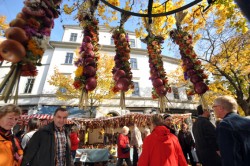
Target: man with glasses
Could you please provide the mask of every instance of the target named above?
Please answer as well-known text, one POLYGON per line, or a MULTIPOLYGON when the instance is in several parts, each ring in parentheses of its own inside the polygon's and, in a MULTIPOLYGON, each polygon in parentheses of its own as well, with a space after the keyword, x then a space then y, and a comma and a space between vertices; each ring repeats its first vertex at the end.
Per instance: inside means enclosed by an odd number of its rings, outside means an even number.
POLYGON ((223 166, 250 166, 250 119, 244 118, 237 114, 237 108, 238 106, 236 101, 233 97, 229 96, 223 96, 215 99, 214 101, 213 108, 215 112, 216 117, 223 119, 219 124, 216 130, 217 134, 217 140, 219 147, 221 155, 222 161, 223 166))
POLYGON ((203 110, 202 106, 200 104, 197 108, 198 118, 194 123, 192 129, 195 141, 195 145, 198 158, 200 163, 204 166, 221 166, 221 162, 219 154, 219 149, 216 140, 216 133, 215 126, 211 123, 209 119, 210 117, 210 111, 208 110, 203 110))

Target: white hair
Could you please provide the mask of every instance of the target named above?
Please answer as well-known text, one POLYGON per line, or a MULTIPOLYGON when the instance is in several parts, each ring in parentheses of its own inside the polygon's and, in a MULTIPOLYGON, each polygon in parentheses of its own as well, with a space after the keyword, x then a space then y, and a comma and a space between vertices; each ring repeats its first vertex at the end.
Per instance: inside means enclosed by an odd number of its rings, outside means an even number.
POLYGON ((237 109, 238 105, 235 99, 236 98, 234 98, 231 96, 219 96, 221 97, 217 97, 214 102, 215 103, 219 105, 223 106, 224 109, 228 112, 233 112, 237 113, 237 109))
POLYGON ((129 132, 129 128, 126 126, 125 125, 122 129, 123 132, 127 132, 128 133, 129 132))

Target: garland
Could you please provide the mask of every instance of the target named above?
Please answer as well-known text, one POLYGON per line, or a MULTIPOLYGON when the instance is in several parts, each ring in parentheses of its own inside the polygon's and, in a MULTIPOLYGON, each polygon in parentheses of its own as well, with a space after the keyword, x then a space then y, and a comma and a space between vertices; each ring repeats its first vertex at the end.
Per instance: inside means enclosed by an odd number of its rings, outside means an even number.
POLYGON ((180 54, 181 54, 183 73, 184 71, 184 78, 192 83, 189 87, 189 89, 187 93, 188 95, 192 95, 196 94, 200 95, 204 94, 209 89, 207 85, 208 81, 209 80, 205 80, 209 77, 204 73, 204 70, 201 65, 201 61, 197 59, 197 56, 193 49, 192 42, 192 36, 186 32, 185 32, 180 29, 172 30, 170 33, 170 37, 172 38, 175 43, 179 45, 180 54))
POLYGON ((2 95, 0 99, 6 102, 9 100, 11 94, 15 93, 14 103, 17 103, 19 81, 21 76, 28 76, 35 77, 38 73, 37 66, 41 66, 42 57, 47 47, 49 40, 51 30, 54 26, 54 19, 59 17, 59 6, 62 0, 48 0, 34 1, 26 0, 23 7, 21 12, 17 15, 15 19, 10 22, 10 28, 6 30, 5 37, 6 35, 7 40, 3 41, 0 46, 0 61, 6 60, 7 61, 12 62, 10 71, 5 77, 0 86, 0 92, 3 91, 2 95))
POLYGON ((114 58, 115 62, 115 66, 112 70, 114 82, 114 86, 113 86, 112 90, 114 93, 121 92, 120 101, 120 107, 125 110, 125 94, 129 89, 133 89, 134 85, 132 79, 132 74, 129 60, 130 58, 130 48, 128 34, 126 34, 125 29, 124 31, 123 25, 129 17, 128 15, 122 14, 121 25, 121 26, 115 29, 112 36, 116 49, 116 54, 114 58))
POLYGON ((169 84, 168 85, 168 80, 164 68, 161 53, 161 45, 164 41, 164 38, 160 36, 149 35, 146 39, 148 52, 149 56, 150 79, 151 80, 153 85, 152 92, 152 98, 155 99, 159 99, 160 107, 160 111, 163 112, 165 111, 165 101, 167 92, 171 92, 171 88, 169 84))
MULTIPOLYGON (((96 88, 97 84, 97 78, 96 74, 97 68, 97 63, 99 58, 98 47, 99 35, 98 31, 99 29, 98 24, 98 20, 93 16, 94 10, 89 14, 85 14, 80 11, 82 10, 79 10, 78 20, 80 21, 80 24, 83 28, 83 32, 84 36, 80 49, 80 57, 75 61, 75 65, 77 68, 75 72, 75 76, 73 86, 77 89, 81 90, 81 93, 79 103, 79 108, 83 108, 83 106, 87 107, 88 103, 88 92, 92 91, 96 88)), ((94 2, 93 6, 98 6, 94 2)), ((83 2, 82 7, 84 7, 84 3, 83 2)))

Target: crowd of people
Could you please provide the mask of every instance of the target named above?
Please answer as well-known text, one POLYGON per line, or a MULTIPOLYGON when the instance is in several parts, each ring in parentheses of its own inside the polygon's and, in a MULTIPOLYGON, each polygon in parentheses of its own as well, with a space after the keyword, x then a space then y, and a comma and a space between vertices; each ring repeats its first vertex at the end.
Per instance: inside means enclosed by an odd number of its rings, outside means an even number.
MULTIPOLYGON (((209 120, 211 110, 203 109, 201 105, 197 107, 198 118, 190 128, 186 122, 182 122, 179 132, 176 127, 172 122, 171 115, 164 115, 156 114, 151 117, 151 133, 149 128, 144 129, 146 134, 143 138, 135 120, 131 133, 131 138, 128 138, 129 128, 124 126, 117 140, 117 166, 122 166, 124 161, 129 166, 186 166, 189 164, 194 166, 198 163, 204 166, 250 166, 250 119, 242 117, 237 114, 237 103, 235 99, 229 96, 222 96, 215 99, 212 107, 216 117, 222 119, 215 127, 209 120), (134 153, 131 162, 130 152, 134 153)), ((78 134, 79 130, 75 125, 69 133, 65 126, 69 112, 64 108, 59 108, 55 110, 52 122, 45 126, 40 127, 38 118, 31 119, 28 123, 26 132, 19 141, 13 133, 13 127, 16 125, 21 114, 21 108, 13 104, 9 104, 0 108, 0 166, 70 166, 74 165, 74 159, 79 142, 78 134)))

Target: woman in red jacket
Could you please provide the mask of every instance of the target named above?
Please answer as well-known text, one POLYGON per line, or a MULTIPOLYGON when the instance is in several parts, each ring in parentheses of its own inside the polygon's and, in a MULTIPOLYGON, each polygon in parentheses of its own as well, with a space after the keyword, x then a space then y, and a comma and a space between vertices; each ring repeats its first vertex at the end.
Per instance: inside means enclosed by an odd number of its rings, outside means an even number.
POLYGON ((70 135, 71 147, 71 153, 74 160, 76 153, 76 149, 77 151, 80 140, 78 137, 78 134, 79 130, 77 126, 73 126, 72 129, 72 131, 70 135))
POLYGON ((124 126, 122 129, 122 133, 119 135, 117 143, 118 147, 117 152, 118 150, 118 160, 116 166, 122 166, 123 160, 124 158, 127 164, 127 166, 132 166, 132 164, 130 158, 130 148, 129 139, 127 135, 128 135, 129 129, 127 126, 124 126))
POLYGON ((169 129, 168 128, 164 126, 162 117, 161 116, 156 114, 152 116, 152 124, 154 129, 150 135, 144 139, 143 146, 143 150, 138 162, 138 166, 187 166, 187 163, 184 156, 177 137, 173 134, 171 134, 169 129))

